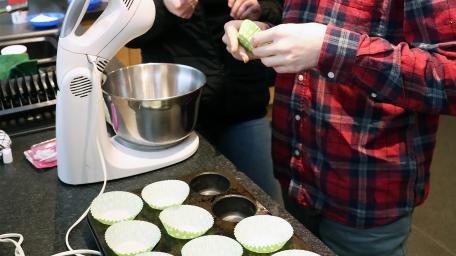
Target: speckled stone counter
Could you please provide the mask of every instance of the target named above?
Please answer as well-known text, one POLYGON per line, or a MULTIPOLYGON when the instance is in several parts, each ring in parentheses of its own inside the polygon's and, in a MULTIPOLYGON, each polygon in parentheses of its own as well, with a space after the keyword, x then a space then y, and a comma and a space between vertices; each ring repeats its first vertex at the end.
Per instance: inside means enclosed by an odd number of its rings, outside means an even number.
MULTIPOLYGON (((0 234, 14 232, 23 234, 25 238, 23 246, 27 256, 45 256, 66 250, 64 238, 66 230, 88 206, 92 199, 99 191, 101 184, 95 184, 79 186, 72 186, 64 184, 57 179, 57 169, 41 170, 36 170, 28 163, 23 155, 23 151, 32 145, 54 137, 54 131, 50 131, 13 138, 13 149, 14 163, 10 165, 0 164, 0 234)), ((249 179, 242 173, 238 172, 232 164, 222 155, 217 152, 205 139, 200 136, 200 147, 195 155, 183 162, 163 169, 136 176, 109 182, 107 187, 107 191, 118 190, 132 190, 143 187, 152 182, 178 176, 184 176, 203 171, 221 170, 232 175, 263 205, 274 215, 283 217, 291 223, 297 235, 311 246, 312 250, 322 255, 333 255, 328 248, 286 212, 249 179)), ((88 225, 85 219, 74 231, 71 236, 71 243, 74 248, 87 248, 96 249, 96 245, 88 225)), ((14 247, 9 244, 0 243, 0 255, 5 256, 14 255, 14 247)))

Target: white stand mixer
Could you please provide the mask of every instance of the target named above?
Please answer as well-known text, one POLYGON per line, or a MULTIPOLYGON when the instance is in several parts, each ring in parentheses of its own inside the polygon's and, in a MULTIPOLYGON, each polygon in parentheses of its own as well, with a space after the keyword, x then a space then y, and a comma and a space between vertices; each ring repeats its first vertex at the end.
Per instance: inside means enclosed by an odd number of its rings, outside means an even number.
POLYGON ((103 181, 103 175, 100 157, 102 153, 105 160, 108 180, 126 177, 162 168, 183 161, 195 153, 199 144, 198 136, 193 133, 181 143, 169 148, 153 151, 142 151, 121 145, 107 134, 101 87, 101 80, 102 72, 107 64, 122 47, 131 40, 149 30, 153 25, 155 18, 155 6, 153 0, 110 0, 106 9, 91 27, 83 35, 76 35, 76 31, 87 9, 90 0, 76 0, 71 3, 66 15, 58 45, 57 64, 57 78, 60 89, 57 96, 57 117, 56 132, 58 155, 58 177, 62 182, 75 185, 103 181))

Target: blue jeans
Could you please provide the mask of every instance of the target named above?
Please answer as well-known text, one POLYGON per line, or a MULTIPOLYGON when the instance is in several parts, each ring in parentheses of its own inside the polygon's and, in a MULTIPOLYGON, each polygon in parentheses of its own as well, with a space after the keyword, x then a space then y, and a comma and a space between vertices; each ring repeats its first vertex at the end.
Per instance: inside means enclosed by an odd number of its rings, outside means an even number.
POLYGON ((315 210, 301 206, 284 191, 283 195, 285 208, 308 229, 315 235, 321 239, 325 244, 339 256, 406 256, 406 242, 410 233, 412 220, 411 215, 405 216, 394 222, 383 226, 365 229, 359 229, 351 227, 335 222, 324 217, 315 210))
POLYGON ((406 242, 411 230, 411 215, 408 215, 388 225, 366 229, 358 229, 346 226, 324 218, 321 221, 319 231, 321 240, 339 256, 406 256, 406 242))
POLYGON ((271 152, 271 130, 269 120, 265 117, 251 120, 226 126, 219 126, 215 125, 210 127, 200 127, 199 132, 206 138, 240 170, 243 172, 275 200, 280 202, 282 199, 280 186, 273 174, 273 166, 271 152))

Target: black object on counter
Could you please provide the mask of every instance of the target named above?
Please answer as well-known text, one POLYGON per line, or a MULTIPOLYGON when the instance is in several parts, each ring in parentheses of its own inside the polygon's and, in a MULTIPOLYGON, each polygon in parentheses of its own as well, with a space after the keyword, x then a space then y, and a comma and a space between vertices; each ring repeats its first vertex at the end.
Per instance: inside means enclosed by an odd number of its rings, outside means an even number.
POLYGON ((58 88, 55 73, 55 67, 51 66, 46 68, 41 68, 37 74, 29 75, 12 79, 0 81, 0 129, 5 131, 13 137, 24 133, 28 133, 45 129, 53 128, 55 125, 55 112, 56 96, 58 88))

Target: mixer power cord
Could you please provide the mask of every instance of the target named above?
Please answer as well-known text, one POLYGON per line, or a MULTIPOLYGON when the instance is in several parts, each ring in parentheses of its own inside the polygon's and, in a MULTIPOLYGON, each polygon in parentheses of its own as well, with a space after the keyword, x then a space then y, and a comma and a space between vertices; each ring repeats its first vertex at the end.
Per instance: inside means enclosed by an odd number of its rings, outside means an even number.
POLYGON ((21 234, 13 233, 6 233, 8 234, 4 234, 0 235, 0 242, 5 243, 13 243, 15 247, 15 256, 23 256, 25 255, 21 245, 24 239, 22 235, 21 234), (18 239, 17 241, 13 239, 18 239))
MULTIPOLYGON (((69 237, 71 232, 88 214, 90 210, 90 206, 79 218, 76 222, 73 223, 71 227, 67 230, 65 238, 66 248, 67 246, 68 251, 63 252, 52 255, 53 256, 65 256, 69 255, 84 256, 83 254, 90 255, 97 255, 101 256, 102 255, 99 251, 84 249, 80 249, 74 250, 71 246, 69 242, 69 237)), ((10 243, 14 244, 15 248, 15 256, 26 256, 23 249, 21 245, 24 240, 23 236, 21 234, 14 233, 10 233, 6 234, 0 234, 0 243, 10 243)), ((98 196, 104 193, 106 187, 107 181, 106 165, 105 164, 103 155, 101 151, 101 147, 99 142, 97 140, 97 148, 99 152, 103 173, 104 177, 103 184, 102 188, 99 193, 98 196)))

